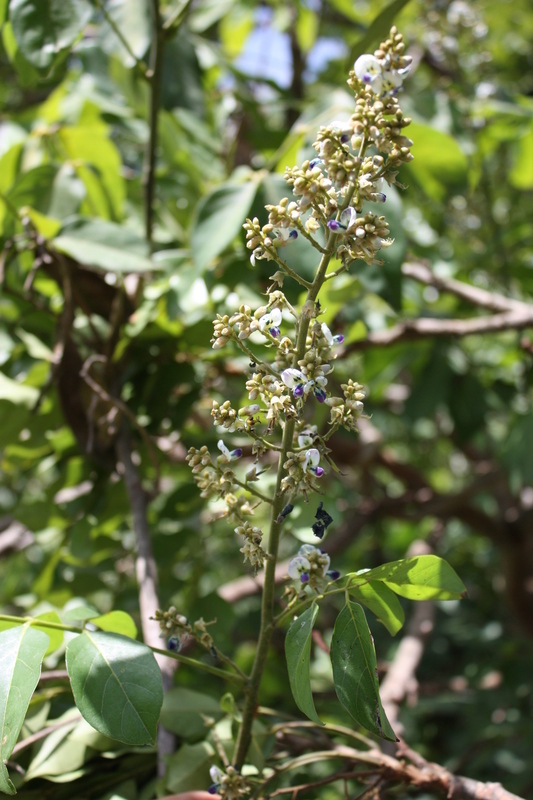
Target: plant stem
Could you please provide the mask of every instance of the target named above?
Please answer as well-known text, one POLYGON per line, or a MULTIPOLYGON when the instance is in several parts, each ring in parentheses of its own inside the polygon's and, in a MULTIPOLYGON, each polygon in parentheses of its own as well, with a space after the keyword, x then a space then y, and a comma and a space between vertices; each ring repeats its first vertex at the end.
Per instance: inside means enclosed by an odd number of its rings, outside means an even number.
MULTIPOLYGON (((257 648, 246 698, 242 721, 239 729, 235 751, 234 764, 237 769, 242 769, 251 740, 251 732, 257 704, 260 685, 265 667, 268 650, 273 630, 273 621, 275 578, 275 571, 282 525, 278 520, 285 503, 284 495, 281 490, 281 484, 285 473, 284 464, 292 447, 295 428, 295 419, 287 419, 285 423, 279 460, 275 494, 273 499, 268 550, 269 558, 266 563, 262 601, 261 624, 257 648)), ((322 257, 314 280, 307 292, 306 302, 308 306, 315 303, 334 249, 331 234, 326 241, 326 251, 322 257)), ((292 367, 296 367, 305 354, 307 335, 311 318, 306 314, 301 320, 292 367)))
MULTIPOLYGON (((276 488, 272 508, 269 540, 262 599, 261 623, 255 658, 252 669, 241 722, 238 733, 234 757, 234 765, 238 770, 242 769, 251 740, 252 728, 258 702, 259 690, 265 667, 270 642, 274 628, 274 606, 275 574, 282 523, 277 521, 286 502, 280 486, 285 473, 284 465, 288 453, 292 448, 296 422, 292 419, 286 419, 283 434, 277 475, 276 488)), ((327 270, 336 247, 335 234, 328 228, 323 253, 313 282, 308 286, 305 307, 312 308, 325 281, 327 270)), ((311 314, 302 314, 300 321, 292 367, 296 368, 305 355, 307 336, 311 319, 311 314)), ((338 208, 337 219, 339 219, 343 210, 349 206, 355 190, 357 179, 357 175, 353 183, 348 186, 342 205, 338 208)), ((359 158, 363 156, 368 145, 364 137, 360 145, 359 158)), ((297 280, 301 284, 303 279, 298 276, 297 280)))
POLYGON ((165 42, 159 6, 159 0, 151 0, 150 4, 153 30, 151 46, 149 67, 146 75, 150 82, 148 123, 149 127, 149 137, 146 150, 143 179, 144 189, 145 235, 148 242, 152 247, 153 239, 153 227, 156 157, 158 134, 158 115, 160 100, 164 42, 165 42))

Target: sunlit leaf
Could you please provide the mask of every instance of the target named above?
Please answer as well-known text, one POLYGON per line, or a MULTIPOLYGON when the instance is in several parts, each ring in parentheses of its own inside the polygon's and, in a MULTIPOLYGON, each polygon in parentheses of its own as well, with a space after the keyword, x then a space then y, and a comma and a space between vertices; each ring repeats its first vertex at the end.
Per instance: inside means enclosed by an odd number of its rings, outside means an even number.
POLYGON ((341 611, 336 620, 331 647, 331 658, 335 688, 340 702, 357 722, 368 730, 385 739, 396 741, 396 737, 384 712, 379 695, 379 686, 376 674, 376 657, 372 637, 362 608, 358 603, 348 602, 341 611))
POLYGON ((380 581, 371 581, 368 583, 361 583, 358 587, 357 582, 353 585, 348 587, 350 594, 354 596, 357 600, 367 606, 385 626, 390 633, 394 635, 400 630, 403 625, 405 617, 402 607, 395 594, 386 584, 380 581))
POLYGON ((422 555, 387 563, 381 566, 358 575, 369 581, 384 581, 388 587, 399 595, 412 600, 422 600, 437 599, 441 600, 460 599, 466 595, 465 586, 451 566, 444 560, 434 555, 422 555))
POLYGON ((0 791, 10 795, 15 794, 15 789, 8 776, 4 761, 8 759, 18 738, 30 701, 40 676, 42 659, 49 645, 49 637, 44 633, 26 624, 0 632, 0 791))
POLYGON ((133 639, 137 638, 137 628, 134 621, 130 615, 125 612, 120 610, 116 610, 100 616, 90 618, 91 623, 95 625, 102 630, 121 634, 129 637, 133 639))

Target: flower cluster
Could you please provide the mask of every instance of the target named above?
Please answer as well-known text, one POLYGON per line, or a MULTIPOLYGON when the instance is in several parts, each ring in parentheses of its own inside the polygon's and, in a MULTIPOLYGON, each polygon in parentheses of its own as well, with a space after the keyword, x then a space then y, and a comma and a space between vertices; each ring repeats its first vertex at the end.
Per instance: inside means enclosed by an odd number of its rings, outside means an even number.
MULTIPOLYGON (((313 144, 317 156, 286 170, 285 179, 294 196, 266 206, 269 220, 248 219, 244 225, 252 266, 260 258, 277 264, 265 303, 255 309, 243 303, 234 313, 218 313, 213 323, 212 349, 217 350, 231 342, 245 354, 249 366, 246 381, 249 404, 235 409, 227 399, 213 400, 212 417, 224 436, 235 431, 250 438, 253 462, 239 467, 240 459, 247 456, 240 447, 232 449, 222 438, 218 443, 219 455, 213 459, 206 447, 190 448, 187 459, 203 497, 224 501, 227 509, 220 514, 236 521, 235 531, 245 539, 240 551, 255 572, 269 562, 262 544, 262 531, 245 520, 261 502, 274 505, 277 524, 282 525, 286 516, 279 509, 291 508, 299 495, 307 501, 309 492, 322 493, 320 481, 328 464, 335 469, 326 442, 339 427, 354 431, 364 411, 363 387, 350 378, 337 389, 333 377, 336 348, 342 347, 345 338, 334 319, 330 327, 322 318, 327 311, 320 305, 319 294, 323 284, 358 261, 374 264, 380 251, 392 244, 385 215, 379 212, 387 205, 386 186, 396 185, 399 166, 411 160, 411 141, 404 133, 411 121, 403 116, 398 97, 410 65, 401 34, 394 27, 375 53, 359 56, 347 82, 356 96, 353 115, 320 128, 313 144), (313 281, 295 271, 284 257, 296 238, 319 252, 319 264, 313 281), (268 497, 255 486, 278 452, 279 458, 275 497, 268 497), (308 293, 300 309, 294 309, 282 289, 285 278, 296 282, 308 293), (329 409, 329 431, 319 433, 311 422, 317 404, 329 409), (331 260, 335 258, 341 263, 329 271, 331 260), (276 430, 284 432, 280 442, 273 436, 276 430)), ((329 558, 315 548, 297 556, 310 585, 328 577, 329 558)), ((313 530, 320 539, 332 520, 320 505, 313 530)))
POLYGON ((212 625, 217 621, 205 622, 202 617, 191 624, 184 615, 177 613, 177 609, 172 605, 167 611, 157 609, 154 617, 150 618, 155 620, 159 623, 160 631, 160 637, 167 640, 167 647, 169 650, 179 652, 189 637, 195 640, 208 650, 213 651, 214 647, 213 639, 210 634, 206 630, 208 626, 212 625))
POLYGON ((235 528, 235 533, 244 537, 245 541, 244 547, 240 548, 240 552, 244 554, 244 562, 249 561, 254 571, 254 575, 261 568, 267 555, 262 546, 262 539, 263 535, 262 531, 259 527, 251 525, 248 521, 244 521, 242 524, 235 528))
POLYGON ((247 795, 250 791, 246 781, 234 767, 228 766, 224 772, 214 764, 210 769, 210 776, 213 783, 208 789, 209 794, 219 794, 223 800, 236 800, 247 795))
POLYGON ((289 577, 299 581, 317 592, 323 589, 326 579, 333 581, 337 580, 340 576, 339 572, 335 570, 330 570, 330 557, 326 552, 310 544, 305 544, 300 547, 297 555, 289 561, 288 570, 289 577))

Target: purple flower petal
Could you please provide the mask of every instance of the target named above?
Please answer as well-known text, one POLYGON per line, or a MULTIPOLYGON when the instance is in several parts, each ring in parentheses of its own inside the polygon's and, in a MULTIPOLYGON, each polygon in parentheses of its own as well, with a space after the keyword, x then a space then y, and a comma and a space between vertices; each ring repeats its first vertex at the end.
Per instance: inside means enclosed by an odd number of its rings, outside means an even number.
POLYGON ((308 582, 310 577, 308 573, 302 573, 300 577, 301 582, 304 583, 308 582))
POLYGON ((301 397, 304 393, 304 387, 302 384, 298 384, 293 390, 293 396, 296 397, 301 397))
POLYGON ((345 228, 336 220, 331 220, 327 222, 327 227, 334 232, 336 232, 339 230, 345 228))
POLYGON ((336 580, 341 577, 340 576, 340 572, 336 570, 331 570, 327 572, 327 576, 332 580, 336 580))
POLYGON ((326 400, 327 396, 326 392, 322 389, 318 387, 314 387, 313 391, 316 398, 319 403, 323 403, 326 400))
POLYGON ((343 334, 339 334, 334 336, 333 335, 332 343, 335 345, 343 343, 345 338, 343 334))
POLYGON ((272 326, 274 327, 269 328, 269 334, 275 338, 279 336, 280 336, 280 328, 276 326, 272 326))

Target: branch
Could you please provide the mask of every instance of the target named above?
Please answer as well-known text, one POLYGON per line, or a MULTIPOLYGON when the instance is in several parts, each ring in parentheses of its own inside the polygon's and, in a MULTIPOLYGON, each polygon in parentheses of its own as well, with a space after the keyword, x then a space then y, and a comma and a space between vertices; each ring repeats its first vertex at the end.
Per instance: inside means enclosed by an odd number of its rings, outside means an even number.
MULTIPOLYGON (((414 610, 405 634, 400 643, 380 688, 380 696, 386 715, 389 720, 394 731, 401 736, 403 732, 403 726, 398 717, 400 705, 406 697, 415 693, 417 686, 417 682, 415 674, 423 654, 425 641, 434 628, 435 604, 431 600, 414 603, 414 610)), ((417 540, 409 547, 406 557, 431 553, 431 549, 427 543, 421 540, 417 540)))
POLYGON ((524 302, 508 298, 500 294, 490 292, 454 279, 445 279, 437 276, 425 265, 421 263, 406 262, 402 266, 402 274, 424 284, 433 286, 439 290, 453 294, 470 303, 496 312, 514 310, 526 310, 530 307, 524 302))
MULTIPOLYGON (((138 585, 141 625, 145 643, 156 650, 160 642, 158 625, 149 619, 159 607, 157 566, 154 558, 147 516, 147 497, 142 486, 139 474, 133 461, 129 433, 123 424, 116 443, 116 453, 120 464, 133 517, 133 527, 136 539, 137 551, 135 566, 138 585)), ((160 725, 158 731, 158 772, 161 778, 166 768, 162 757, 172 754, 175 748, 175 737, 160 725)), ((162 673, 164 692, 173 687, 173 678, 176 662, 158 653, 155 656, 162 673)))
POLYGON ((437 764, 429 762, 412 750, 406 745, 402 745, 402 761, 375 749, 366 752, 337 744, 330 750, 314 752, 291 760, 263 783, 259 789, 263 789, 280 775, 289 770, 322 761, 338 758, 367 765, 373 773, 390 782, 404 784, 421 792, 426 791, 440 792, 449 800, 524 800, 518 796, 507 791, 498 783, 485 783, 465 777, 454 775, 445 768, 437 764), (412 763, 407 763, 403 758, 408 758, 412 763))
POLYGON ((374 347, 383 347, 406 341, 414 341, 431 337, 441 338, 448 337, 458 337, 509 330, 519 330, 533 326, 533 308, 527 303, 484 290, 454 279, 446 279, 438 277, 425 265, 420 263, 407 262, 402 265, 402 274, 419 282, 452 294, 474 305, 499 312, 493 315, 464 319, 421 318, 405 320, 386 330, 370 332, 366 338, 352 343, 345 348, 347 353, 374 347))
POLYGON ((163 60, 164 38, 159 5, 159 0, 151 0, 150 5, 153 30, 150 55, 150 64, 146 75, 150 82, 148 123, 149 127, 149 132, 143 172, 145 224, 145 235, 148 242, 152 246, 155 184, 156 156, 158 133, 158 116, 160 100, 161 83, 163 60))
POLYGON ((456 319, 422 318, 406 320, 382 331, 370 332, 366 338, 352 343, 346 347, 345 352, 349 353, 373 347, 383 347, 407 341, 414 341, 432 337, 440 338, 451 337, 462 337, 487 333, 495 333, 510 330, 520 330, 533 326, 533 308, 525 307, 506 311, 492 316, 486 316, 467 319, 456 319))

